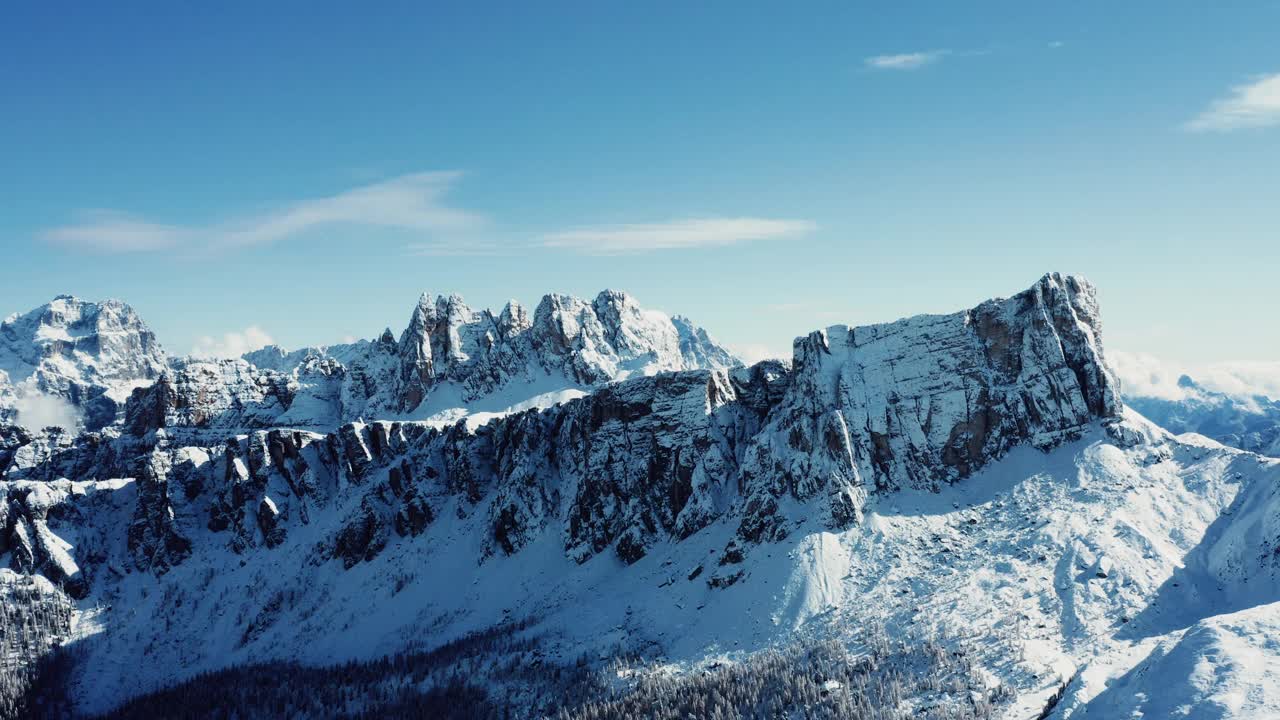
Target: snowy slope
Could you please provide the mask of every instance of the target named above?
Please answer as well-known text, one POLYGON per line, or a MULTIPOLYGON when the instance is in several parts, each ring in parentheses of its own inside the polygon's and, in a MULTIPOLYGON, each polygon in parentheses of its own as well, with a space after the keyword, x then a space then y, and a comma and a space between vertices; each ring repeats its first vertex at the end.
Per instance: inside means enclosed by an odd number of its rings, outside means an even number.
POLYGON ((1219 517, 1242 489, 1277 483, 1280 468, 1234 450, 1183 445, 1135 416, 1109 428, 1097 426, 1047 454, 1023 447, 960 484, 937 493, 907 488, 875 499, 861 523, 833 532, 817 517, 751 552, 744 576, 727 588, 705 582, 737 528, 725 517, 680 540, 658 543, 628 567, 610 552, 579 563, 566 555, 560 529, 547 526, 512 556, 486 548, 487 513, 458 496, 441 505, 420 536, 391 534, 384 549, 350 566, 316 551, 330 542, 328 529, 364 501, 358 488, 348 488, 334 508, 309 507, 309 525, 292 528, 279 546, 235 553, 226 547, 226 534, 197 529, 201 503, 173 501, 176 519, 191 542, 191 554, 158 576, 137 567, 121 537, 138 521, 129 483, 104 496, 102 488, 84 488, 102 525, 73 533, 57 528, 75 545, 106 546, 123 576, 98 568, 92 598, 111 609, 81 615, 76 630, 91 639, 80 692, 87 708, 103 707, 125 692, 117 667, 137 665, 149 669, 128 679, 130 689, 171 681, 171 666, 188 673, 253 659, 290 658, 313 662, 373 657, 396 650, 410 636, 442 641, 516 617, 529 617, 550 638, 546 652, 570 659, 586 649, 607 657, 621 648, 654 650, 676 669, 734 657, 802 635, 832 636, 877 622, 898 629, 930 627, 981 640, 987 672, 1022 691, 1021 706, 1029 715, 1057 685, 1091 660, 1144 642, 1124 630, 1138 622, 1164 632, 1163 615, 1144 618, 1219 517))
MULTIPOLYGON (((797 340, 794 362, 656 373, 645 370, 678 357, 641 348, 683 348, 689 333, 666 326, 609 293, 591 304, 553 298, 527 328, 560 327, 504 346, 582 380, 592 366, 635 375, 580 396, 565 393, 451 424, 385 420, 347 423, 329 433, 276 428, 225 432, 193 419, 192 411, 270 407, 271 384, 185 402, 200 393, 157 382, 158 405, 132 404, 130 432, 19 445, 1 484, 8 499, 0 561, 61 583, 78 597, 71 640, 83 651, 73 684, 82 711, 102 711, 129 696, 210 669, 267 658, 319 663, 384 656, 412 644, 428 647, 506 622, 527 621, 547 656, 568 662, 636 653, 655 659, 661 672, 688 673, 802 637, 855 642, 863 627, 964 638, 982 672, 1016 692, 1007 717, 1035 717, 1059 686, 1075 676, 1060 710, 1104 717, 1133 698, 1105 690, 1108 679, 1140 686, 1143 677, 1179 678, 1183 701, 1205 707, 1244 693, 1238 714, 1268 704, 1271 695, 1248 696, 1248 684, 1274 662, 1275 648, 1252 633, 1271 627, 1267 606, 1280 600, 1275 550, 1280 536, 1280 463, 1194 436, 1173 436, 1122 405, 1102 352, 1100 315, 1092 288, 1080 278, 1048 275, 1027 291, 956 313, 859 328, 836 326, 797 340), (1244 658, 1210 678, 1199 658, 1244 658), (181 421, 156 422, 156 407, 181 421)), ((484 351, 470 313, 449 299, 420 303, 404 336, 379 339, 387 360, 364 376, 402 390, 424 382, 425 399, 465 396, 475 368, 503 367, 505 351, 484 351)), ((244 360, 224 362, 202 387, 239 387, 244 360)), ((278 378, 306 364, 356 362, 314 353, 294 365, 274 360, 278 378)), ((516 374, 498 384, 534 388, 516 374)))
POLYGON ((1064 701, 1059 717, 1145 717, 1280 718, 1280 685, 1276 682, 1280 651, 1276 626, 1280 617, 1280 507, 1280 461, 1231 451, 1207 439, 1188 434, 1182 440, 1209 457, 1236 458, 1225 473, 1240 486, 1230 502, 1205 530, 1198 542, 1119 639, 1130 641, 1089 664, 1064 701), (1251 464, 1264 471, 1262 477, 1251 480, 1251 464))
POLYGON ((1064 699, 1054 717, 1071 718, 1187 718, 1257 720, 1280 717, 1280 603, 1269 603, 1230 613, 1207 617, 1191 626, 1153 639, 1120 656, 1118 663, 1104 664, 1075 684, 1075 692, 1064 699), (1130 666, 1136 654, 1140 659, 1130 666))

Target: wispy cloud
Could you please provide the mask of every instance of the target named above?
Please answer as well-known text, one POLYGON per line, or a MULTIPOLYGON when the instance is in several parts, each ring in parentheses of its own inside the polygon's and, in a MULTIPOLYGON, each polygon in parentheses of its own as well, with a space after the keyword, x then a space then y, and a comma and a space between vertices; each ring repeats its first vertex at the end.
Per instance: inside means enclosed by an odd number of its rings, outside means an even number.
POLYGON ((763 306, 763 311, 771 313, 787 313, 805 311, 811 307, 808 303, 800 302, 782 302, 778 303, 774 303, 763 306))
POLYGON ((205 226, 165 224, 117 211, 93 211, 78 223, 46 230, 41 236, 48 242, 97 251, 121 253, 204 247, 221 248, 269 244, 322 227, 346 224, 434 233, 445 233, 466 231, 484 225, 483 216, 447 205, 444 197, 461 174, 454 172, 425 172, 401 176, 348 190, 334 195, 295 202, 251 217, 233 218, 205 226))
POLYGON ((1048 47, 1051 49, 1059 49, 1065 46, 1065 42, 1059 40, 1055 40, 1048 43, 1048 47))
POLYGON ((93 210, 84 212, 80 223, 51 229, 43 233, 43 238, 51 243, 106 252, 136 252, 162 250, 177 246, 193 238, 193 232, 187 228, 153 222, 116 211, 106 210, 93 210))
POLYGON ((1187 123, 1186 128, 1192 131, 1215 131, 1222 132, 1243 129, 1280 125, 1280 73, 1257 77, 1253 82, 1233 87, 1227 96, 1213 101, 1207 109, 1187 123))
POLYGON ((529 244, 503 242, 466 236, 464 237, 450 237, 411 243, 404 247, 406 255, 420 257, 505 256, 519 250, 528 249, 529 244))
POLYGON ((194 357, 222 358, 236 358, 248 352, 273 344, 274 340, 267 332, 260 327, 254 325, 246 328, 242 331, 226 333, 219 338, 208 336, 199 337, 190 353, 194 357))
POLYGON ((77 223, 46 230, 40 235, 45 241, 83 250, 114 253, 217 250, 270 244, 330 226, 351 225, 417 232, 418 236, 404 246, 407 255, 441 257, 509 254, 513 252, 557 248, 586 254, 615 254, 679 248, 724 246, 754 240, 795 236, 815 229, 813 222, 746 217, 719 217, 687 219, 664 222, 574 228, 533 237, 494 236, 488 217, 450 205, 445 197, 460 176, 458 172, 428 172, 406 175, 351 189, 334 195, 295 202, 253 216, 232 218, 204 225, 165 223, 113 210, 88 211, 77 223))
POLYGON ((935 63, 952 52, 946 49, 896 54, 879 55, 866 58, 863 62, 867 67, 878 70, 914 70, 935 63))
POLYGON ((805 220, 770 219, 749 217, 688 219, 651 223, 628 224, 572 229, 543 236, 540 241, 541 246, 565 249, 588 254, 606 255, 644 252, 656 250, 727 246, 748 241, 792 237, 808 233, 816 228, 815 223, 805 220))

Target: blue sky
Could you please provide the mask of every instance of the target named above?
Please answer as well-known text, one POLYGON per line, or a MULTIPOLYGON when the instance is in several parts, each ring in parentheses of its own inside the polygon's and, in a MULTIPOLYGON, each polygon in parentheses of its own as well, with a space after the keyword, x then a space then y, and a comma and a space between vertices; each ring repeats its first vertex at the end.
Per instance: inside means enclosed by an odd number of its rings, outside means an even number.
POLYGON ((855 324, 956 309, 1024 288, 1049 269, 1083 273, 1101 288, 1107 345, 1186 362, 1276 359, 1280 232, 1280 2, 988 3, 491 3, 366 5, 280 2, 260 4, 32 4, 5 8, 0 34, 0 242, 5 245, 0 314, 32 308, 63 292, 132 302, 172 352, 253 327, 289 347, 401 329, 420 291, 459 292, 474 306, 499 306, 510 296, 532 305, 548 290, 590 295, 605 287, 629 290, 647 305, 690 316, 747 354, 788 347, 791 337, 836 322, 855 324))

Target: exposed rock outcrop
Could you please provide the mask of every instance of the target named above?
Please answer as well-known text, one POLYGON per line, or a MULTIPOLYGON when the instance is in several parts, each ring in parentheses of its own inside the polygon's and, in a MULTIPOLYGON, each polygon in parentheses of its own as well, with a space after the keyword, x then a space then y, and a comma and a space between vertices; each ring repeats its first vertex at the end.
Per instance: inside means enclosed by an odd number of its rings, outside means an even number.
POLYGON ((389 329, 375 341, 287 352, 273 346, 246 354, 243 359, 176 359, 158 383, 135 391, 126 410, 125 428, 138 436, 162 427, 241 430, 288 426, 328 431, 342 423, 375 418, 431 415, 422 406, 438 387, 444 395, 435 410, 449 410, 449 403, 470 404, 504 391, 519 395, 520 388, 537 388, 530 395, 550 389, 589 388, 628 377, 664 371, 736 367, 739 361, 690 321, 643 309, 627 294, 605 291, 593 303, 559 294, 544 297, 533 317, 514 300, 498 314, 470 309, 459 296, 421 297, 398 341, 389 329))
POLYGON ((1121 407, 1116 383, 1103 361, 1097 304, 1093 288, 1080 278, 1050 273, 1028 290, 1009 299, 988 301, 968 311, 940 316, 921 316, 887 324, 862 327, 833 326, 796 340, 793 378, 788 393, 748 453, 743 475, 749 496, 739 535, 750 541, 781 537, 795 518, 788 503, 826 497, 828 523, 838 528, 857 519, 869 493, 911 488, 932 489, 962 479, 1023 442, 1045 449, 1077 435, 1093 420, 1118 417, 1121 407))
MULTIPOLYGON (((296 401, 297 375, 274 369, 257 375, 245 360, 188 366, 133 397, 129 432, 17 445, 11 477, 38 477, 73 467, 83 477, 135 477, 138 504, 128 536, 135 566, 162 574, 194 552, 191 539, 214 533, 234 553, 272 552, 295 536, 323 538, 314 557, 352 567, 425 532, 447 507, 460 518, 484 519, 479 558, 516 553, 550 532, 577 563, 609 551, 626 564, 638 561, 658 542, 679 541, 724 518, 739 528, 708 582, 725 587, 742 577, 736 567, 755 544, 784 538, 797 524, 815 517, 830 528, 857 523, 870 496, 911 488, 929 491, 961 480, 1020 444, 1049 448, 1120 412, 1114 381, 1103 362, 1094 290, 1079 278, 1048 275, 1026 292, 951 315, 918 317, 869 327, 834 326, 797 340, 793 365, 772 361, 745 368, 649 373, 656 363, 719 362, 692 331, 638 308, 624 295, 604 292, 593 304, 548 295, 531 320, 514 304, 497 316, 467 310, 457 298, 418 303, 409 332, 364 345, 382 364, 342 366, 343 383, 363 375, 377 398, 384 383, 429 392, 435 382, 475 388, 497 368, 533 357, 584 382, 637 375, 551 407, 513 413, 484 423, 350 422, 325 435, 275 427, 213 441, 226 418, 251 425, 296 401), (318 511, 332 525, 301 532, 318 511)), ((14 548, 37 547, 25 529, 5 533, 14 548)))

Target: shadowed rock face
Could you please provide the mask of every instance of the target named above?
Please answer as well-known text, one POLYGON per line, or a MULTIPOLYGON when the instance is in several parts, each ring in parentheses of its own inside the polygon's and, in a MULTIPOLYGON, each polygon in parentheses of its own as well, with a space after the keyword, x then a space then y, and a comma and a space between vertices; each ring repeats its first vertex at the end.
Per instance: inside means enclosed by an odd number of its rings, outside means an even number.
MULTIPOLYGON (((74 468, 77 480, 131 477, 137 494, 127 542, 136 567, 162 573, 192 555, 195 541, 219 544, 249 561, 300 536, 324 538, 308 550, 313 563, 337 562, 347 569, 372 559, 393 543, 412 542, 445 512, 485 519, 477 562, 495 554, 516 554, 546 532, 561 540, 566 556, 579 562, 608 551, 629 564, 646 555, 655 542, 678 541, 725 517, 738 524, 737 536, 707 581, 717 588, 733 583, 750 545, 784 538, 799 520, 815 515, 834 528, 858 522, 869 497, 908 488, 932 489, 962 480, 1019 444, 1048 448, 1079 435, 1088 424, 1120 414, 1115 384, 1103 361, 1095 293, 1083 280, 1054 274, 1012 298, 989 301, 967 311, 863 327, 834 326, 797 340, 792 366, 771 360, 748 368, 671 372, 626 380, 557 406, 507 415, 470 430, 464 422, 441 429, 401 422, 348 423, 329 433, 261 429, 227 439, 212 425, 201 431, 194 415, 231 403, 243 417, 249 405, 236 389, 212 395, 179 378, 135 394, 130 431, 74 441, 1 434, 11 459, 5 479, 41 478, 74 468)), ((407 344, 416 348, 412 367, 393 363, 388 382, 438 379, 480 357, 497 357, 498 338, 527 337, 539 357, 577 364, 592 337, 622 356, 647 346, 639 329, 658 327, 624 296, 607 293, 590 305, 553 296, 543 301, 532 320, 511 305, 497 318, 462 310, 454 300, 418 305, 419 330, 380 344, 394 360, 407 344), (468 323, 484 321, 493 345, 479 344, 468 323)), ((278 385, 255 380, 249 399, 287 404, 278 385)), ((217 377, 238 379, 242 361, 227 361, 217 377)), ((680 348, 683 336, 673 324, 671 341, 680 348)))

